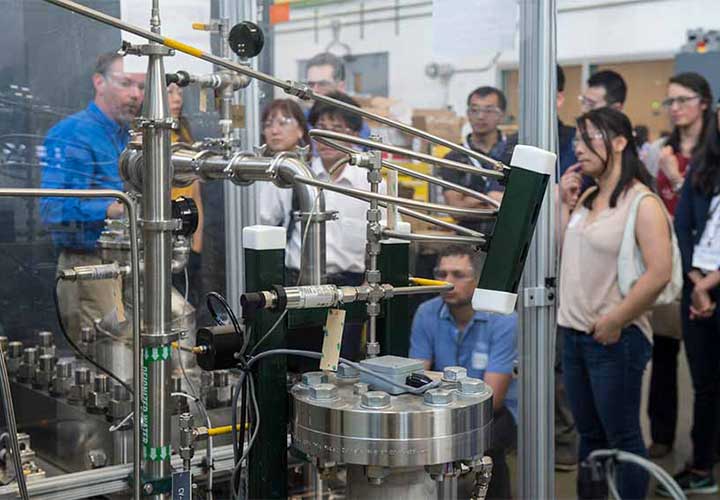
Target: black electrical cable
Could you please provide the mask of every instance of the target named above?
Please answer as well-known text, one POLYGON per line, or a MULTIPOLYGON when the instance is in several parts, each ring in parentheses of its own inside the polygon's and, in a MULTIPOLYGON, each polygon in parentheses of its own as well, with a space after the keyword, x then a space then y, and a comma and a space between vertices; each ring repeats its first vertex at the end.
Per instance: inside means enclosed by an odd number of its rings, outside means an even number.
POLYGON ((58 287, 62 279, 59 275, 56 279, 53 289, 53 297, 58 323, 62 334, 66 341, 79 356, 99 370, 113 379, 124 387, 131 395, 134 394, 131 387, 116 375, 92 359, 81 350, 69 336, 65 328, 59 304, 58 287))
POLYGON ((242 334, 239 322, 234 312, 223 296, 216 292, 209 292, 206 296, 206 304, 209 311, 218 325, 222 325, 223 324, 213 306, 212 299, 216 300, 222 305, 233 325, 233 326, 238 334, 242 334))

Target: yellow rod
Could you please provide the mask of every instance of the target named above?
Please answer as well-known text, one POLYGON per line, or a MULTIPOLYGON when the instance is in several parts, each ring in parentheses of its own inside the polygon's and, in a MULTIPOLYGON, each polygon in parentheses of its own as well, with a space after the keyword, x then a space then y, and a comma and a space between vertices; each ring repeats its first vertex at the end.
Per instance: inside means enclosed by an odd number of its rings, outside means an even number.
POLYGON ((431 279, 414 277, 410 277, 409 280, 411 283, 422 286, 443 286, 450 285, 449 282, 431 279))
MULTIPOLYGON (((208 429, 208 436, 217 436, 231 433, 232 428, 231 424, 226 426, 216 427, 208 429)), ((240 426, 239 423, 236 427, 237 430, 240 430, 240 426)), ((246 431, 249 427, 249 424, 245 424, 246 431)))

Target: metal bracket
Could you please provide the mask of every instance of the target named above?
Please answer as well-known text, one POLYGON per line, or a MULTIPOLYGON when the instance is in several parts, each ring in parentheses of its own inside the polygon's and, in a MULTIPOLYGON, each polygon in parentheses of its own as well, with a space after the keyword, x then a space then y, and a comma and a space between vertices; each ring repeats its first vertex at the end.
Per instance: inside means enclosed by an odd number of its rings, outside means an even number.
POLYGON ((523 303, 524 307, 547 307, 553 305, 555 302, 555 292, 554 288, 544 287, 530 287, 523 290, 523 303))

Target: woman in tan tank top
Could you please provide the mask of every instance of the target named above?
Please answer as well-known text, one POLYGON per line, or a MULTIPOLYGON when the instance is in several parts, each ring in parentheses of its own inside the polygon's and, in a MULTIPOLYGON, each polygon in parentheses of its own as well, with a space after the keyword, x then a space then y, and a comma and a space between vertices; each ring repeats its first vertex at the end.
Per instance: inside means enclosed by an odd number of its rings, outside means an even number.
MULTIPOLYGON (((579 461, 583 461, 593 451, 599 449, 618 449, 642 456, 647 455, 639 423, 642 375, 651 354, 650 332, 647 311, 670 279, 672 266, 669 224, 656 197, 644 197, 639 206, 636 227, 636 237, 647 269, 624 298, 620 292, 617 277, 617 261, 626 221, 634 198, 648 189, 650 177, 638 156, 629 119, 617 110, 604 108, 590 111, 579 118, 575 148, 579 163, 569 169, 560 181, 561 214, 560 227, 562 249, 559 293, 558 328, 564 337, 563 364, 565 385, 580 437, 579 461), (581 173, 593 177, 598 185, 580 195, 581 173)), ((623 464, 616 467, 617 488, 622 499, 644 498, 647 490, 647 474, 636 466, 623 464)), ((586 490, 589 470, 581 467, 578 477, 578 493, 581 498, 586 490)))

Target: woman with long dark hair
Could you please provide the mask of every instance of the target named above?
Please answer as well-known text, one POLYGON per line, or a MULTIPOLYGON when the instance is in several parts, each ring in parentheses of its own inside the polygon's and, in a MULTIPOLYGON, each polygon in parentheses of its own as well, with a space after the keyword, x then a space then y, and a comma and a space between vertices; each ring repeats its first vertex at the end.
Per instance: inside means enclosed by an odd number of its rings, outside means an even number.
MULTIPOLYGON (((672 131, 667 139, 661 139, 652 144, 648 152, 646 165, 656 175, 658 193, 670 214, 674 215, 679 196, 691 158, 701 151, 705 142, 706 131, 712 118, 712 91, 706 79, 697 73, 679 73, 669 79, 666 98, 663 104, 673 125, 672 131)), ((654 339, 648 409, 652 442, 649 451, 650 458, 661 458, 670 452, 674 444, 678 411, 678 357, 682 335, 680 305, 678 302, 654 308, 651 323, 654 339)))
POLYGON ((694 392, 693 421, 691 436, 693 447, 693 455, 688 467, 674 477, 686 494, 713 494, 718 492, 718 485, 712 473, 714 452, 720 430, 720 328, 720 315, 716 308, 720 295, 720 171, 720 143, 719 118, 716 114, 708 127, 708 133, 703 151, 694 161, 683 187, 675 217, 675 227, 682 256, 684 281, 681 309, 683 336, 694 392))
MULTIPOLYGON (((651 354, 651 333, 647 311, 670 280, 672 255, 669 220, 656 196, 647 196, 651 179, 638 155, 630 122, 625 115, 615 109, 603 108, 590 111, 578 118, 575 152, 579 162, 569 170, 593 177, 597 185, 587 190, 578 198, 579 186, 571 174, 563 176, 560 183, 562 248, 557 325, 564 338, 563 364, 565 385, 580 437, 579 460, 583 462, 593 450, 613 448, 643 456, 647 454, 640 427, 640 410, 642 375, 651 354), (618 282, 618 259, 626 223, 639 196, 635 236, 647 269, 623 297, 618 282)), ((617 489, 623 499, 645 498, 648 474, 636 466, 623 464, 616 467, 617 489)), ((581 467, 578 477, 578 496, 588 498, 586 470, 581 467)))

